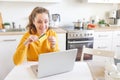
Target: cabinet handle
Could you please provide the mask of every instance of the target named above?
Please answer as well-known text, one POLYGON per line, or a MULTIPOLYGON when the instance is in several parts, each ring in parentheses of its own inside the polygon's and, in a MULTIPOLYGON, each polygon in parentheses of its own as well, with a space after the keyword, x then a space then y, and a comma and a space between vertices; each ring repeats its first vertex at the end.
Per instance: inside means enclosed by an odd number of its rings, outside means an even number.
POLYGON ((77 43, 88 43, 92 42, 93 43, 92 39, 91 41, 68 41, 68 43, 74 43, 72 44, 77 43))
POLYGON ((17 40, 15 39, 7 39, 2 41, 5 41, 3 42, 15 41, 17 40))
POLYGON ((104 46, 102 47, 98 47, 99 49, 103 49, 108 48, 104 46))
POLYGON ((120 45, 116 45, 116 47, 120 47, 120 45))
POLYGON ((117 34, 117 36, 120 36, 120 34, 117 34))
POLYGON ((108 37, 108 35, 100 35, 97 37, 108 37))

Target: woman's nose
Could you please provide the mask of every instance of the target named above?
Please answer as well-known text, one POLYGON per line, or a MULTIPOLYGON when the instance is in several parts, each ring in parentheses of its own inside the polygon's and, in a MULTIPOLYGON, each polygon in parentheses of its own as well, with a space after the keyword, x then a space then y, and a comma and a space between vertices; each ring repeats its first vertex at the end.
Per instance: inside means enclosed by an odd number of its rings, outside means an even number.
POLYGON ((44 21, 43 23, 42 21, 41 26, 44 27, 45 25, 44 21))

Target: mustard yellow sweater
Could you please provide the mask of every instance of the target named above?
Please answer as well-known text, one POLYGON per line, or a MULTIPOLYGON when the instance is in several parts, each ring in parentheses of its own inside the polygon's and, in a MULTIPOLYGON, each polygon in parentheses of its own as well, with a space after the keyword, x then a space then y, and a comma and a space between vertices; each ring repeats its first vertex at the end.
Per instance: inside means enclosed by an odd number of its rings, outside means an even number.
MULTIPOLYGON (((17 65, 21 64, 25 59, 25 58, 29 61, 38 61, 38 55, 41 54, 49 52, 52 52, 59 51, 58 45, 58 41, 56 33, 51 29, 47 31, 46 34, 47 37, 50 36, 54 36, 55 37, 57 41, 56 40, 57 44, 56 43, 55 48, 51 48, 49 42, 47 38, 46 39, 39 40, 34 42, 30 43, 28 47, 25 46, 24 43, 26 40, 30 35, 30 33, 28 32, 25 33, 22 38, 19 44, 13 57, 14 64, 17 65)), ((36 35, 38 36, 39 35, 35 34, 36 35)))

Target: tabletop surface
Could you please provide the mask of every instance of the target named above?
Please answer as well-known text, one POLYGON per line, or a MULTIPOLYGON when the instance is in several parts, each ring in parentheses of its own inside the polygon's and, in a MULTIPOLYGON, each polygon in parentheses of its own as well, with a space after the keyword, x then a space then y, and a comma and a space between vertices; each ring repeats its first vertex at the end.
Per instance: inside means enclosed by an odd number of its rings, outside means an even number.
POLYGON ((104 63, 95 61, 91 61, 86 63, 88 64, 88 65, 92 75, 93 76, 93 80, 98 80, 96 79, 104 80, 104 78, 105 72, 104 74, 105 68, 104 69, 105 65, 104 67, 105 64, 104 63))
POLYGON ((85 62, 75 62, 75 65, 72 71, 56 75, 44 78, 38 79, 37 78, 32 71, 30 67, 32 65, 37 64, 37 62, 29 62, 25 63, 21 64, 23 65, 15 66, 11 72, 6 76, 5 80, 93 80, 92 75, 89 68, 87 63, 85 62))

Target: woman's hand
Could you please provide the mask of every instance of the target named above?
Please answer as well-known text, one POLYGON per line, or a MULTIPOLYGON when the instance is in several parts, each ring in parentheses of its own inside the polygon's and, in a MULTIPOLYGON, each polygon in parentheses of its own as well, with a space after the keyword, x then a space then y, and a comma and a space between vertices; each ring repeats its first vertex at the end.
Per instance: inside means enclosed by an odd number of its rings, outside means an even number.
POLYGON ((34 35, 30 35, 27 40, 26 40, 24 44, 26 45, 24 46, 28 46, 30 43, 38 40, 38 37, 34 35))
POLYGON ((55 48, 56 42, 56 38, 53 36, 49 36, 48 39, 49 43, 50 41, 50 46, 51 48, 55 48))

